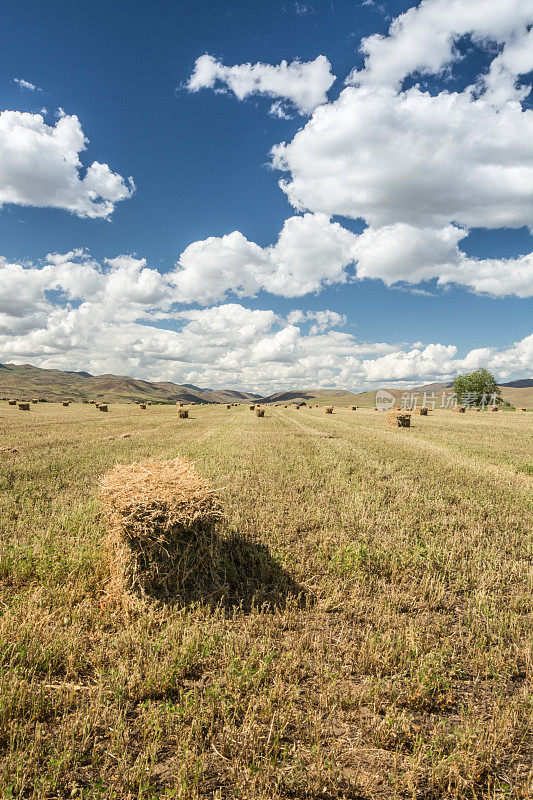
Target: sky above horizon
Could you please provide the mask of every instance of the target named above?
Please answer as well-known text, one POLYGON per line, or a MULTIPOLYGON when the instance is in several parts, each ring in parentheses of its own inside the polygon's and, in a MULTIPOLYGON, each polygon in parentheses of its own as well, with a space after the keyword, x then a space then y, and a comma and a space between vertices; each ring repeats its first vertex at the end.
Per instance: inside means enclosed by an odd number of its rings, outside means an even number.
POLYGON ((370 0, 227 0, 136 1, 2 0, 0 16, 0 362, 132 375, 138 378, 267 392, 295 387, 342 388, 359 391, 384 385, 408 386, 450 379, 459 373, 485 366, 502 381, 533 376, 533 93, 533 5, 530 0, 424 0, 420 3, 370 0))

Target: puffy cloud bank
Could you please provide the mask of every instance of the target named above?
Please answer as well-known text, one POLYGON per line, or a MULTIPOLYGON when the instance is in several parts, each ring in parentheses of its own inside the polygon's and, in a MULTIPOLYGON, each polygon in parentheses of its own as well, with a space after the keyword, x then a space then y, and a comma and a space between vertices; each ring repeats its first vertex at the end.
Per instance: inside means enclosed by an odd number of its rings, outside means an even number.
POLYGON ((43 265, 25 265, 0 260, 0 350, 3 362, 30 363, 62 369, 84 369, 96 374, 108 372, 216 387, 243 387, 265 393, 285 387, 335 386, 365 389, 383 383, 414 383, 448 379, 460 370, 484 366, 495 371, 501 379, 530 375, 533 368, 533 335, 505 349, 482 348, 458 358, 456 346, 437 343, 409 346, 392 343, 361 342, 343 328, 347 320, 335 311, 294 311, 284 318, 271 310, 253 310, 234 302, 198 309, 184 308, 175 272, 164 274, 147 266, 145 260, 123 255, 99 264, 80 250, 61 255, 50 254, 43 265))
POLYGON ((58 119, 55 125, 46 124, 41 114, 24 113, 16 111, 2 111, 0 115, 0 204, 15 204, 25 206, 51 207, 68 210, 80 217, 109 218, 118 202, 131 196, 134 186, 132 178, 125 180, 105 163, 94 161, 87 169, 82 177, 82 165, 79 155, 85 148, 87 140, 77 117, 73 115, 65 115, 58 119))

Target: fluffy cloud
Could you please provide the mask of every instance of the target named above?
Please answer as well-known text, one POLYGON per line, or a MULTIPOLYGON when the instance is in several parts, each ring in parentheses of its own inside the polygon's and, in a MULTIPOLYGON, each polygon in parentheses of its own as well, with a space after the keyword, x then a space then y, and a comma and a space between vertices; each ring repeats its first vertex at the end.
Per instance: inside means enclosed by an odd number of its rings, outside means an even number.
POLYGON ((85 148, 87 140, 76 116, 63 115, 54 125, 47 125, 41 115, 14 111, 0 112, 0 205, 9 203, 26 206, 53 207, 68 210, 80 217, 107 218, 112 214, 116 203, 131 196, 135 185, 130 177, 126 182, 119 174, 112 172, 109 166, 95 161, 87 169, 85 175, 81 177, 82 166, 79 155, 85 148))
POLYGON ((221 300, 229 290, 238 296, 252 296, 263 289, 273 294, 294 297, 320 290, 324 285, 347 280, 346 268, 353 260, 352 250, 357 237, 336 223, 331 223, 325 214, 307 214, 286 219, 276 244, 264 248, 246 239, 238 230, 223 237, 212 237, 192 244, 181 254, 177 272, 171 277, 183 301, 207 303, 221 300))
POLYGON ((80 249, 67 254, 50 254, 43 265, 23 265, 0 261, 0 349, 2 360, 65 369, 85 369, 95 374, 108 372, 217 387, 231 386, 267 393, 289 386, 304 387, 317 386, 362 389, 388 382, 402 385, 448 379, 461 370, 485 366, 503 378, 528 376, 533 368, 533 335, 503 350, 480 348, 459 359, 455 345, 417 343, 410 347, 389 343, 362 342, 342 329, 346 318, 332 310, 311 311, 295 309, 284 319, 271 310, 250 309, 237 302, 200 309, 184 309, 170 273, 164 274, 146 265, 145 260, 123 255, 100 264, 80 249))
POLYGON ((282 101, 287 102, 301 114, 309 114, 319 105, 327 101, 326 94, 335 80, 335 76, 331 72, 330 64, 327 58, 321 55, 314 60, 307 62, 295 61, 288 63, 284 60, 278 65, 259 63, 253 64, 247 63, 228 67, 207 53, 197 59, 194 70, 187 84, 189 91, 195 92, 206 88, 227 87, 240 101, 252 95, 259 94, 278 99, 271 108, 271 113, 275 116, 286 117, 287 113, 282 101))
POLYGON ((440 229, 424 228, 403 223, 378 228, 368 227, 357 239, 352 249, 354 256, 357 260, 357 274, 359 278, 379 278, 389 285, 399 282, 414 284, 436 278, 441 285, 453 283, 470 288, 477 292, 498 296, 515 295, 523 298, 533 295, 533 254, 507 259, 480 259, 468 257, 459 249, 458 244, 467 234, 466 230, 450 225, 440 229))
POLYGON ((528 226, 533 229, 533 110, 523 110, 519 104, 509 102, 497 110, 482 97, 474 100, 469 92, 430 94, 415 87, 400 94, 389 87, 346 88, 336 102, 319 108, 307 124, 290 142, 273 148, 273 165, 291 175, 280 184, 296 209, 364 219, 369 225, 376 227, 402 222, 414 225, 440 227, 450 224, 491 228, 528 226))

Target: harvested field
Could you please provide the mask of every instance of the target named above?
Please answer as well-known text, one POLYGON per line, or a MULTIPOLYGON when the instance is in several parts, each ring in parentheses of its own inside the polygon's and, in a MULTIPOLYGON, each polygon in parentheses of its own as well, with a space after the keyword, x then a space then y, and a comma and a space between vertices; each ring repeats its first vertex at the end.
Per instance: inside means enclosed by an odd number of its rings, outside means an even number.
POLYGON ((40 404, 38 413, 16 414, 4 403, 0 467, 0 796, 7 798, 153 798, 270 800, 395 799, 525 800, 533 791, 531 615, 532 513, 531 414, 525 413, 458 414, 440 410, 416 421, 409 432, 387 428, 385 413, 336 407, 334 416, 314 407, 304 417, 291 408, 273 408, 259 425, 244 403, 228 416, 225 406, 197 406, 187 425, 180 425, 174 406, 154 405, 149 415, 137 415, 135 406, 113 404, 111 414, 96 414, 89 404, 40 404), (214 569, 191 571, 190 592, 128 602, 113 590, 106 544, 110 519, 98 501, 98 482, 117 465, 178 458, 185 458, 219 495, 224 511, 211 542, 214 569))

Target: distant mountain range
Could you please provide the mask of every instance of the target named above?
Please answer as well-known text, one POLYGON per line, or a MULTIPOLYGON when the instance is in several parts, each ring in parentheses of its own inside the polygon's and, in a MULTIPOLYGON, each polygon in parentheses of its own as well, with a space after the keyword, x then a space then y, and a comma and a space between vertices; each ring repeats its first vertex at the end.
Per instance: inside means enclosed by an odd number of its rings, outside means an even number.
MULTIPOLYGON (((69 399, 73 401, 90 401, 127 402, 148 400, 166 403, 220 403, 256 401, 287 404, 297 402, 374 406, 375 390, 355 394, 346 390, 303 390, 297 389, 274 393, 266 397, 251 393, 226 389, 220 390, 201 388, 191 384, 180 385, 170 382, 152 382, 110 374, 95 376, 83 371, 67 371, 44 369, 29 365, 0 364, 0 398, 37 398, 53 401, 69 399)), ((503 399, 515 406, 533 408, 533 379, 522 379, 501 385, 503 399)), ((391 393, 399 400, 404 391, 438 394, 451 389, 452 383, 429 384, 411 389, 391 389, 391 393)))
POLYGON ((91 400, 106 400, 110 402, 123 402, 139 400, 147 400, 171 403, 181 402, 192 403, 209 403, 245 401, 258 399, 258 395, 239 391, 202 389, 191 385, 180 385, 169 382, 151 382, 124 376, 109 374, 94 376, 86 372, 67 371, 44 369, 29 365, 0 364, 0 397, 37 397, 51 401, 56 400, 70 399, 74 401, 91 400))

